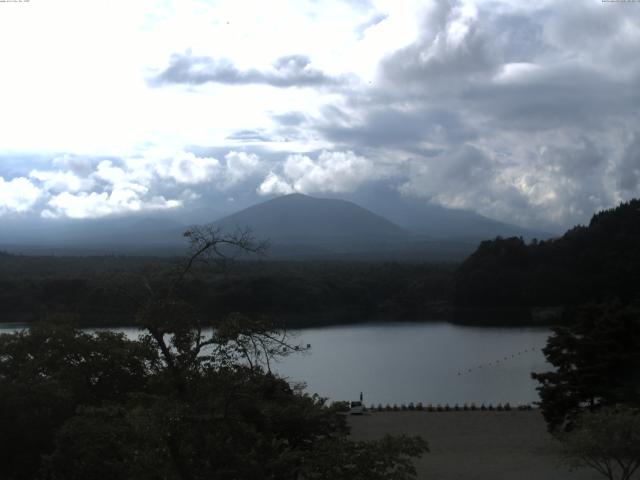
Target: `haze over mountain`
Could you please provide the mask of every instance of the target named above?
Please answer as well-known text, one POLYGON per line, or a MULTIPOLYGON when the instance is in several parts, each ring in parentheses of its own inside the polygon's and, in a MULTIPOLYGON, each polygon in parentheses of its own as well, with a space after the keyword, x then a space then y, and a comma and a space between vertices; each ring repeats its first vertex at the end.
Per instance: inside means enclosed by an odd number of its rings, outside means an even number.
POLYGON ((184 250, 186 243, 181 234, 190 224, 211 222, 227 231, 249 227, 258 239, 267 239, 272 243, 268 254, 273 258, 322 258, 412 260, 460 260, 470 253, 480 240, 494 238, 499 235, 546 238, 550 236, 486 218, 474 213, 429 205, 426 201, 411 200, 372 195, 368 199, 373 211, 346 200, 314 197, 301 194, 289 194, 262 202, 215 220, 215 208, 180 215, 158 214, 152 217, 142 214, 79 220, 43 219, 35 221, 24 218, 5 219, 4 227, 0 233, 0 246, 6 250, 24 253, 71 253, 88 254, 105 253, 176 254, 184 250))
POLYGON ((560 232, 550 232, 527 228, 489 218, 469 210, 446 208, 430 202, 426 199, 413 196, 403 195, 396 189, 384 184, 374 184, 366 188, 359 189, 357 200, 353 197, 349 199, 388 219, 406 230, 435 239, 452 239, 450 240, 477 242, 499 236, 505 237, 522 236, 525 240, 549 238, 560 232))

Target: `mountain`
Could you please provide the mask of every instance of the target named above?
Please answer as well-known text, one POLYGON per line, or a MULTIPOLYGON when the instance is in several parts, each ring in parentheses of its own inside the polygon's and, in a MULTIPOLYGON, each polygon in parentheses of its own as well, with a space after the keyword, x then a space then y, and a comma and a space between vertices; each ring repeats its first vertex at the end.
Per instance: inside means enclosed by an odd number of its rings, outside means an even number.
POLYGON ((248 208, 217 221, 215 225, 227 231, 248 227, 258 239, 270 239, 269 257, 284 259, 346 260, 369 261, 452 261, 464 259, 476 247, 473 243, 452 241, 436 241, 406 230, 386 219, 354 203, 343 200, 320 198, 299 194, 292 194, 275 198, 248 208))
POLYGON ((272 199, 245 209, 214 222, 219 227, 226 231, 232 231, 237 229, 250 228, 256 238, 269 240, 272 245, 269 253, 276 256, 287 255, 297 256, 330 254, 385 249, 410 239, 413 235, 386 219, 350 202, 344 200, 315 198, 301 194, 292 194, 272 199))
POLYGON ((215 224, 227 229, 249 225, 257 236, 290 240, 315 238, 349 238, 380 237, 395 238, 408 235, 408 232, 386 219, 350 202, 342 200, 318 198, 296 193, 275 198, 240 211, 215 222, 215 224))
POLYGON ((161 216, 149 217, 138 214, 127 216, 118 216, 93 219, 28 219, 20 218, 8 219, 3 222, 4 228, 0 232, 0 248, 13 252, 28 254, 72 254, 76 255, 114 253, 132 253, 148 255, 163 254, 174 254, 182 252, 186 245, 181 233, 186 229, 186 225, 172 219, 161 216))
MULTIPOLYGON (((395 191, 381 191, 362 196, 371 208, 366 208, 345 199, 317 198, 300 194, 277 197, 233 213, 214 222, 226 231, 250 227, 257 239, 270 239, 269 257, 281 259, 325 259, 385 261, 459 261, 467 257, 482 239, 514 236, 546 238, 545 234, 537 235, 519 227, 495 221, 467 211, 447 209, 429 204, 424 200, 406 198, 395 191)), ((181 254, 187 245, 182 233, 188 225, 213 222, 224 207, 216 204, 198 209, 135 214, 82 220, 30 218, 4 218, 0 236, 0 248, 11 252, 30 254, 101 254, 106 253, 148 255, 181 254)))
POLYGON ((396 189, 385 184, 373 184, 358 192, 358 203, 370 210, 388 219, 406 230, 435 239, 444 240, 452 240, 475 243, 498 236, 506 237, 521 236, 526 240, 536 239, 547 239, 556 235, 552 232, 527 228, 495 220, 468 210, 448 208, 430 203, 427 199, 403 195, 396 189))

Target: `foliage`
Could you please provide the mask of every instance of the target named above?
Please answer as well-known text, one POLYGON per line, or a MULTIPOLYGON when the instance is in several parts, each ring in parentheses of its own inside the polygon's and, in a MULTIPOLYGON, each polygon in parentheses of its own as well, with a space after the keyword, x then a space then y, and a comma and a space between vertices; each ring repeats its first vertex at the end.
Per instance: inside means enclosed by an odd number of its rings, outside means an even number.
POLYGON ((575 429, 559 436, 563 446, 563 456, 566 463, 572 468, 587 467, 594 469, 610 480, 628 480, 640 466, 640 411, 619 407, 610 407, 594 412, 587 412, 581 416, 575 429))
POLYGON ((503 238, 482 242, 476 251, 460 266, 455 276, 454 305, 467 307, 579 305, 591 301, 606 301, 616 297, 625 303, 637 296, 637 287, 640 283, 640 240, 640 198, 620 205, 614 209, 603 211, 594 215, 588 227, 576 227, 566 232, 562 237, 546 241, 534 241, 527 245, 522 238, 503 238))
POLYGON ((318 453, 313 459, 304 478, 319 480, 347 479, 360 480, 381 480, 385 479, 404 480, 415 478, 416 472, 411 457, 417 457, 428 450, 426 442, 418 437, 409 437, 405 436, 393 437, 388 435, 379 440, 367 442, 359 442, 347 441, 343 439, 337 442, 325 442, 320 444, 318 453))
POLYGON ((171 282, 147 282, 144 289, 130 292, 130 302, 137 304, 137 321, 145 333, 136 341, 108 332, 90 334, 77 330, 67 319, 35 324, 30 330, 0 337, 0 478, 11 480, 139 479, 192 480, 209 478, 228 479, 308 479, 412 478, 416 475, 410 460, 426 451, 426 444, 418 438, 388 437, 376 442, 350 442, 345 415, 325 405, 321 398, 300 393, 272 373, 269 365, 275 356, 292 354, 302 349, 265 320, 239 315, 214 317, 197 310, 179 292, 183 283, 210 261, 218 262, 236 249, 260 251, 246 231, 224 236, 218 230, 203 228, 188 232, 191 250, 184 262, 176 268, 171 282))
MULTIPOLYGON (((453 264, 429 264, 320 262, 284 262, 249 259, 235 262, 232 269, 210 269, 198 262, 191 269, 199 274, 185 278, 175 293, 203 315, 218 315, 241 311, 247 314, 276 316, 290 327, 300 327, 379 316, 398 318, 418 318, 429 312, 443 316, 451 299, 453 264)), ((28 321, 55 313, 69 313, 77 315, 82 325, 106 325, 129 324, 138 307, 134 301, 114 301, 123 291, 142 299, 148 292, 140 278, 145 278, 155 291, 167 290, 174 276, 176 258, 112 257, 28 257, 8 255, 0 258, 0 321, 28 321)))
POLYGON ((611 305, 584 307, 573 312, 574 324, 569 327, 556 327, 543 351, 549 363, 555 367, 554 371, 532 374, 539 383, 540 405, 550 430, 572 427, 576 417, 584 410, 595 410, 603 406, 622 404, 640 406, 640 314, 639 307, 611 305))
POLYGON ((128 396, 144 390, 149 378, 158 367, 158 357, 155 349, 145 342, 131 342, 122 335, 106 332, 90 335, 74 329, 70 323, 60 319, 54 319, 49 323, 35 324, 31 330, 10 335, 0 335, 0 423, 2 430, 0 437, 0 478, 33 478, 42 454, 53 449, 55 433, 66 421, 73 417, 80 406, 98 406, 123 401, 128 396))

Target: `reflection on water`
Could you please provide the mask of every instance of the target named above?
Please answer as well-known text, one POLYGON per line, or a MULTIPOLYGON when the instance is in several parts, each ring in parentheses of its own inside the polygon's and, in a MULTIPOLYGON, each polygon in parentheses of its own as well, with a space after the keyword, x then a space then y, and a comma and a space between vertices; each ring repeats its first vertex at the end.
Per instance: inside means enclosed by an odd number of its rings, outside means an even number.
MULTIPOLYGON (((549 334, 547 328, 504 328, 459 326, 446 323, 370 323, 293 331, 297 342, 311 345, 311 352, 304 354, 295 354, 281 360, 272 367, 292 382, 305 381, 308 391, 336 400, 354 400, 363 392, 365 404, 422 402, 427 403, 489 403, 508 402, 514 405, 533 402, 538 399, 535 389, 536 383, 530 377, 531 372, 549 369, 541 351, 549 334)), ((0 332, 15 331, 23 326, 19 324, 5 324, 0 327, 0 332)), ((139 332, 134 328, 114 328, 135 339, 139 332)))

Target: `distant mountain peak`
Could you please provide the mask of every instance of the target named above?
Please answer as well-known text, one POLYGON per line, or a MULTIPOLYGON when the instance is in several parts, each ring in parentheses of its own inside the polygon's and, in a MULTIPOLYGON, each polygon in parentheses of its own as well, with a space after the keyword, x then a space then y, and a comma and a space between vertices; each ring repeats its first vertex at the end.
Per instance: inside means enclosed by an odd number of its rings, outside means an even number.
POLYGON ((259 237, 274 239, 284 239, 309 242, 315 244, 322 243, 329 239, 339 238, 371 242, 381 238, 404 236, 408 233, 388 220, 354 203, 344 200, 318 198, 298 193, 295 193, 274 198, 247 208, 220 220, 214 223, 226 229, 242 227, 248 227, 259 237))

